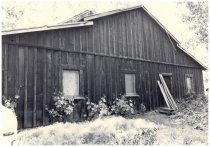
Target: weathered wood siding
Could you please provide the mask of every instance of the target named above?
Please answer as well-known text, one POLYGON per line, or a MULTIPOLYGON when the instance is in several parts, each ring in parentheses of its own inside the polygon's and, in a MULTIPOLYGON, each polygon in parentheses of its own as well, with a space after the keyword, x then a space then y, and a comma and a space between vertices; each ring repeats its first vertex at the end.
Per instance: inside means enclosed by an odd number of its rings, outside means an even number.
POLYGON ((167 34, 142 10, 138 10, 121 13, 107 17, 96 19, 93 26, 28 33, 3 36, 2 53, 3 81, 2 86, 3 96, 12 97, 16 94, 20 94, 17 107, 17 112, 19 124, 19 128, 24 128, 49 124, 49 119, 48 115, 44 109, 45 105, 52 106, 52 93, 62 91, 62 69, 67 67, 81 71, 80 95, 89 97, 92 101, 97 102, 104 93, 107 97, 109 105, 115 97, 125 93, 125 87, 124 74, 131 72, 136 74, 136 90, 140 97, 141 101, 146 104, 147 109, 154 109, 164 104, 163 99, 158 88, 157 83, 159 73, 172 73, 172 95, 176 98, 181 98, 186 94, 185 74, 193 74, 194 89, 197 94, 203 94, 203 88, 202 69, 198 64, 177 48, 174 48, 167 34))
POLYGON ((172 41, 175 47, 176 45, 175 41, 170 37, 146 12, 141 9, 129 11, 128 12, 115 14, 107 17, 102 17, 94 20, 93 33, 93 42, 96 42, 92 45, 95 52, 102 53, 110 55, 129 57, 140 59, 170 63, 185 65, 196 67, 200 67, 194 61, 185 54, 181 53, 179 49, 173 47, 172 41))

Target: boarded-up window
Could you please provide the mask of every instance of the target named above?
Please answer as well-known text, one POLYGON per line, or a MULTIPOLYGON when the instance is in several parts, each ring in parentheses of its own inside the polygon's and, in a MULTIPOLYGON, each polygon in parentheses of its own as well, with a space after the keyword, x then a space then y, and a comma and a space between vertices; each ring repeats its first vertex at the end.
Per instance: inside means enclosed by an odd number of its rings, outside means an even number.
POLYGON ((125 83, 126 95, 129 95, 136 94, 135 81, 135 74, 125 74, 125 83))
POLYGON ((63 70, 63 91, 64 95, 77 96, 79 95, 79 71, 67 70, 63 70))
POLYGON ((187 93, 188 93, 192 92, 193 88, 192 90, 192 77, 188 76, 186 78, 186 83, 187 93))

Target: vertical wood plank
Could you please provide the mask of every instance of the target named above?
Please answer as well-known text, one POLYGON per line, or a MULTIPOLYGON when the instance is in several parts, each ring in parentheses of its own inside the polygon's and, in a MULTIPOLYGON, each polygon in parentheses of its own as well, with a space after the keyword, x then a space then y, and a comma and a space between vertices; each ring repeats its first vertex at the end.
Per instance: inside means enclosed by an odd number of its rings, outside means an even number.
POLYGON ((158 80, 157 76, 158 78, 157 67, 159 65, 155 64, 154 65, 154 72, 155 76, 154 74, 155 82, 154 81, 155 85, 155 104, 156 102, 155 108, 158 108, 158 93, 157 80, 158 80))
POLYGON ((34 78, 34 94, 33 109, 33 125, 35 128, 36 124, 36 97, 37 91, 36 93, 37 89, 36 91, 37 79, 37 48, 34 48, 34 76, 33 74, 34 78))
POLYGON ((8 79, 8 63, 7 65, 8 57, 8 44, 5 44, 5 51, 4 49, 5 53, 4 51, 5 58, 4 65, 4 94, 7 98, 8 81, 7 82, 8 79))
POLYGON ((15 49, 14 47, 15 51, 15 66, 14 64, 15 68, 15 94, 19 94, 19 65, 18 67, 19 59, 19 54, 18 45, 15 45, 15 49))
POLYGON ((42 118, 43 122, 42 122, 45 126, 46 122, 45 119, 45 115, 46 111, 45 113, 46 98, 46 57, 47 59, 46 53, 46 49, 44 49, 43 52, 44 57, 43 60, 43 65, 44 63, 43 68, 43 101, 42 114, 42 118))
POLYGON ((88 98, 91 99, 91 84, 90 81, 91 83, 90 79, 91 81, 91 76, 90 65, 91 67, 90 63, 90 59, 91 59, 90 55, 85 56, 87 57, 87 83, 88 87, 87 85, 88 89, 88 98))
POLYGON ((80 82, 79 87, 80 85, 79 90, 79 92, 81 96, 84 96, 84 77, 83 70, 80 70, 80 82))
MULTIPOLYGON (((58 80, 59 86, 59 91, 62 91, 63 87, 62 86, 62 70, 61 63, 62 65, 61 60, 62 60, 61 57, 62 59, 61 52, 62 51, 59 51, 58 56, 58 65, 59 67, 58 68, 59 72, 58 70, 59 76, 58 78, 59 82, 58 80)), ((44 56, 47 58, 46 55, 44 56)), ((80 55, 79 58, 81 59, 80 55)), ((45 53, 46 54, 46 50, 45 53)), ((46 61, 46 60, 45 59, 45 61, 46 61)), ((46 69, 46 66, 45 67, 46 69)), ((46 70, 45 71, 46 73, 46 70)))
POLYGON ((148 88, 149 101, 149 110, 151 110, 152 106, 151 93, 151 83, 150 85, 151 81, 150 74, 151 73, 147 72, 147 78, 148 86, 147 90, 148 88))
POLYGON ((24 59, 25 66, 24 71, 24 84, 25 82, 24 87, 24 94, 25 92, 24 101, 24 126, 26 129, 27 125, 27 96, 28 96, 27 92, 27 88, 28 78, 27 79, 28 75, 28 49, 29 48, 25 47, 25 59, 24 57, 25 61, 24 59))

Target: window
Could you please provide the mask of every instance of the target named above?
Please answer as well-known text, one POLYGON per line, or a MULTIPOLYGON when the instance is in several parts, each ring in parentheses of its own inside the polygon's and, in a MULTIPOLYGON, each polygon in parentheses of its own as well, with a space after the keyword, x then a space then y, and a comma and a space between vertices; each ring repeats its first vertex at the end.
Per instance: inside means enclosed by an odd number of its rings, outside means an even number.
POLYGON ((193 82, 192 75, 188 74, 186 74, 185 78, 186 76, 186 91, 187 93, 191 93, 193 90, 193 82))
POLYGON ((63 91, 64 95, 77 96, 79 96, 79 71, 73 70, 63 70, 63 91))
POLYGON ((126 95, 131 95, 136 94, 135 81, 135 74, 125 74, 125 85, 126 95))

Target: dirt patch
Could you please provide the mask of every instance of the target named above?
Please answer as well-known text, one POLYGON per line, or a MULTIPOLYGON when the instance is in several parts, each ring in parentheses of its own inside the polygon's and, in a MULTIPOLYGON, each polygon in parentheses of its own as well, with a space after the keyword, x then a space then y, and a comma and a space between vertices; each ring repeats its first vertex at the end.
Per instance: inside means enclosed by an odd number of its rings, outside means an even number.
POLYGON ((178 121, 182 123, 180 124, 192 126, 195 129, 204 130, 208 130, 208 97, 203 96, 201 97, 192 97, 193 96, 186 98, 187 99, 177 101, 179 108, 175 115, 170 117, 175 121, 178 121))
POLYGON ((189 97, 181 100, 177 100, 178 109, 175 114, 170 116, 163 114, 158 113, 158 111, 152 111, 147 113, 143 115, 137 115, 133 118, 136 119, 141 118, 152 122, 158 125, 157 136, 158 144, 165 145, 171 144, 186 145, 184 144, 193 145, 207 145, 208 143, 208 97, 189 97))
POLYGON ((158 144, 165 145, 207 145, 208 143, 208 132, 206 131, 197 130, 190 128, 192 127, 187 127, 185 126, 184 128, 170 127, 163 127, 159 128, 157 132, 157 136, 158 144))

